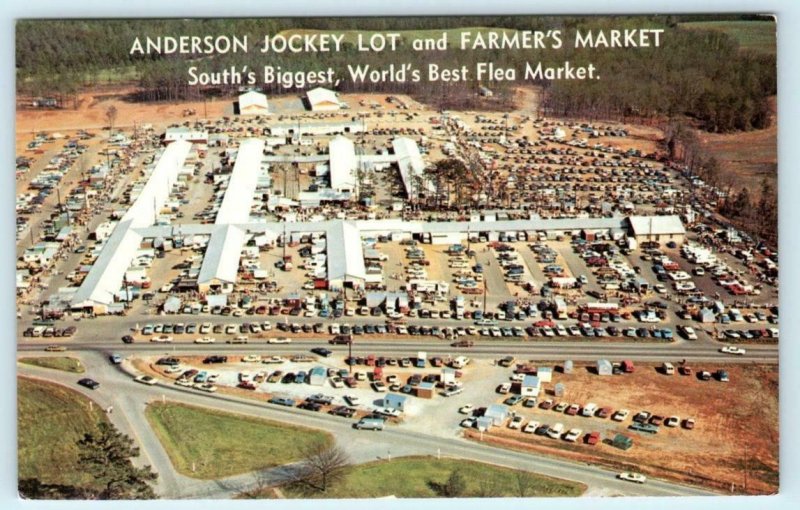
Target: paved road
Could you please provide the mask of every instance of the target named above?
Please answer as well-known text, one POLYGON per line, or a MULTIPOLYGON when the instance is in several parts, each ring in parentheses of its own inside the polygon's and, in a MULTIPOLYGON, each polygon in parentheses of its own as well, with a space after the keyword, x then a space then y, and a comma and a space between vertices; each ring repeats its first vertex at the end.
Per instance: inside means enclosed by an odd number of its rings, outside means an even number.
MULTIPOLYGON (((165 498, 227 498, 255 484, 257 477, 251 474, 212 481, 201 481, 188 478, 175 472, 160 444, 150 430, 142 412, 147 402, 164 398, 292 424, 302 421, 304 425, 325 430, 333 434, 340 445, 346 446, 354 462, 359 463, 382 458, 416 454, 445 456, 491 463, 550 475, 587 484, 590 494, 599 490, 605 495, 707 495, 711 493, 702 489, 654 480, 640 486, 618 480, 612 471, 589 465, 495 448, 456 437, 448 438, 391 427, 379 433, 352 430, 351 421, 324 414, 316 414, 293 408, 276 407, 225 395, 204 395, 175 386, 148 386, 137 384, 122 370, 107 363, 99 353, 84 353, 81 357, 101 384, 99 390, 91 391, 76 385, 77 375, 20 365, 18 372, 43 377, 78 390, 104 405, 115 405, 110 419, 123 430, 133 435, 141 446, 143 463, 151 463, 160 475, 158 491, 165 498)), ((264 479, 277 479, 281 471, 270 470, 263 474, 264 479)))

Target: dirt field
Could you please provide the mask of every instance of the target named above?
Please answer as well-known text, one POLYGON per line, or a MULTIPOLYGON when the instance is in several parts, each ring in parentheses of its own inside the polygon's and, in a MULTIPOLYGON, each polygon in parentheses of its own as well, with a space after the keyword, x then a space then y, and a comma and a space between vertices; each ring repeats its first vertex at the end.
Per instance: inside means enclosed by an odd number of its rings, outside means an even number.
MULTIPOLYGON (((723 171, 723 181, 728 181, 734 183, 735 188, 747 187, 752 196, 760 196, 760 189, 761 181, 765 176, 772 181, 773 186, 777 186, 777 119, 773 118, 771 127, 761 130, 724 134, 715 134, 702 131, 697 132, 701 143, 705 149, 718 160, 723 171)), ((773 96, 771 103, 774 117, 777 106, 777 99, 773 96)))
MULTIPOLYGON (((634 447, 624 452, 608 444, 586 445, 580 441, 574 444, 500 427, 484 434, 483 440, 512 448, 552 453, 583 461, 599 462, 620 470, 628 469, 716 488, 737 493, 772 494, 778 489, 778 372, 776 368, 754 365, 719 366, 697 365, 692 368, 713 371, 723 367, 730 373, 730 382, 702 381, 693 376, 664 376, 651 365, 637 364, 635 373, 620 376, 602 377, 590 373, 585 364, 576 367, 572 375, 555 373, 548 390, 557 382, 564 382, 568 391, 563 398, 541 395, 540 401, 546 398, 580 404, 591 402, 614 409, 629 409, 632 413, 622 424, 606 419, 571 416, 537 408, 533 410, 518 406, 513 409, 526 418, 551 425, 562 422, 566 430, 573 427, 581 428, 584 433, 599 431, 603 440, 611 439, 618 431, 634 438, 634 447), (661 415, 696 419, 695 429, 660 427, 658 434, 650 435, 627 430, 633 416, 642 409, 661 415)), ((467 434, 477 441, 480 435, 476 430, 467 434)))

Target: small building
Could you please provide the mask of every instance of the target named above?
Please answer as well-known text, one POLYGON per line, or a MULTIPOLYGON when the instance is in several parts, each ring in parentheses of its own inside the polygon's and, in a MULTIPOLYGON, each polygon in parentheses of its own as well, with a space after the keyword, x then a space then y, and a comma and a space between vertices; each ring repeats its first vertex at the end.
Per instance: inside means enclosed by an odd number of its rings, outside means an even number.
POLYGON ((563 373, 566 374, 572 374, 574 365, 572 360, 567 360, 564 362, 563 369, 563 373))
POLYGON ((716 320, 716 315, 711 309, 707 308, 702 308, 698 315, 698 321, 702 323, 714 323, 716 320))
POLYGON ((164 313, 172 314, 180 312, 182 302, 180 298, 176 296, 169 296, 165 301, 163 305, 163 309, 164 313))
POLYGON ((554 396, 558 397, 562 397, 565 395, 566 389, 565 385, 562 383, 557 383, 554 387, 554 396))
POLYGON ((475 426, 479 431, 484 432, 488 430, 494 423, 492 419, 485 416, 478 418, 475 426))
POLYGON ((239 115, 264 115, 269 114, 267 96, 256 91, 248 91, 248 92, 241 94, 238 99, 239 115))
POLYGON ((204 144, 208 144, 208 133, 203 130, 192 129, 187 127, 174 127, 170 128, 167 128, 163 139, 164 146, 176 141, 187 141, 193 143, 204 144))
POLYGON ((612 375, 612 364, 610 361, 603 359, 597 361, 597 371, 598 375, 605 376, 612 375))
POLYGON ((456 370, 452 368, 444 367, 446 368, 442 368, 440 379, 441 383, 446 386, 452 384, 456 382, 456 370))
POLYGON ((310 370, 309 374, 308 383, 315 386, 323 386, 327 378, 327 371, 324 367, 320 366, 315 366, 310 370))
POLYGON ((421 382, 416 388, 415 393, 417 397, 429 399, 433 398, 434 393, 435 389, 435 384, 432 382, 421 382))
POLYGON ((627 219, 630 225, 631 234, 636 240, 639 245, 644 242, 667 242, 672 241, 679 245, 683 244, 686 236, 686 232, 680 217, 676 215, 669 216, 631 216, 627 219))
POLYGON ((389 393, 383 398, 382 403, 384 407, 397 409, 399 411, 405 411, 404 407, 407 399, 406 395, 395 394, 393 393, 389 393))
POLYGON ((539 377, 531 375, 525 375, 521 383, 520 390, 520 395, 525 396, 538 396, 540 392, 540 381, 539 377))
POLYGON ((310 90, 306 93, 306 100, 311 111, 335 111, 340 109, 342 105, 335 92, 321 87, 318 87, 310 90))
POLYGON ((499 426, 507 419, 509 415, 509 411, 508 406, 501 404, 493 404, 488 406, 484 414, 484 418, 487 418, 491 420, 492 425, 499 426))
POLYGON ((541 383, 548 383, 552 381, 552 377, 553 369, 550 367, 538 367, 537 371, 537 375, 541 383))

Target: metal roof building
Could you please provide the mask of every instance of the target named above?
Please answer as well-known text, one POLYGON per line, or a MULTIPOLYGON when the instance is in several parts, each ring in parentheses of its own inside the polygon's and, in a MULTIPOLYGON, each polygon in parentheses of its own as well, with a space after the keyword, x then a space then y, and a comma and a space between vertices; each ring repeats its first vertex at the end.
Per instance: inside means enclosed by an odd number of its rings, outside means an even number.
POLYGON ((336 192, 342 193, 355 191, 358 185, 356 173, 357 167, 357 163, 354 144, 351 140, 340 135, 333 138, 329 143, 330 169, 330 176, 331 188, 336 192))
POLYGON ((266 95, 256 91, 248 91, 248 92, 241 94, 238 99, 239 105, 239 115, 247 115, 268 114, 268 103, 266 95))
POLYGON ((241 253, 246 237, 245 231, 233 225, 216 225, 204 255, 202 265, 197 279, 198 287, 202 293, 211 290, 232 290, 232 286, 236 281, 241 253))
POLYGON ((360 231, 354 223, 346 221, 333 222, 332 228, 327 229, 328 265, 328 279, 330 288, 341 288, 348 283, 355 288, 363 288, 366 278, 366 270, 363 255, 363 249, 360 231))
POLYGON ((335 92, 321 87, 318 87, 307 91, 306 96, 309 106, 312 111, 329 111, 338 110, 341 108, 341 104, 335 92))
POLYGON ((397 158, 397 162, 402 181, 407 195, 410 197, 419 195, 421 190, 417 189, 418 185, 415 181, 418 178, 423 178, 422 185, 425 190, 431 191, 435 190, 433 183, 428 179, 424 178, 425 164, 415 141, 409 138, 403 137, 397 137, 392 142, 392 147, 397 158))
POLYGON ((684 242, 686 231, 679 216, 673 215, 668 216, 630 216, 628 220, 632 233, 638 242, 651 241, 660 241, 671 240, 680 243, 684 242))
POLYGON ((260 139, 250 138, 241 142, 226 192, 215 220, 215 224, 245 224, 249 222, 254 192, 258 181, 258 177, 262 162, 264 141, 260 139))
POLYGON ((132 226, 136 228, 149 226, 156 223, 157 216, 167 201, 173 185, 177 182, 179 172, 183 167, 191 148, 191 143, 187 141, 175 141, 164 150, 141 191, 135 201, 123 216, 121 222, 132 220, 132 226))

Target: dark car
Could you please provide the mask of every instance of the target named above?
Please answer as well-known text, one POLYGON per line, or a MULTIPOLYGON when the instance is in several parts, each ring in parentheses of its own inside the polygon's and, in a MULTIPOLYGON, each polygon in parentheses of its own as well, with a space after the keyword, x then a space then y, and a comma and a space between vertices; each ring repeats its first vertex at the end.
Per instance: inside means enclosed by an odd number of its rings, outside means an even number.
POLYGON ((78 384, 85 387, 93 390, 97 389, 100 385, 100 383, 92 379, 88 378, 83 378, 78 381, 78 384))
POLYGON ((317 412, 321 411, 322 405, 320 404, 315 402, 305 401, 297 406, 298 408, 312 411, 317 412))
POLYGON ((125 335, 122 337, 122 341, 127 344, 133 343, 134 340, 132 336, 130 335, 125 335))
POLYGON ((213 355, 205 358, 203 361, 204 364, 213 364, 226 363, 228 359, 227 356, 213 355))
POLYGON ((332 351, 326 348, 322 347, 316 347, 311 349, 311 352, 319 355, 325 357, 329 357, 332 353, 332 351))
POLYGON ((355 415, 356 409, 345 406, 339 406, 330 410, 330 414, 347 418, 350 418, 355 415))
POLYGON ((172 357, 165 357, 157 360, 156 365, 177 366, 180 364, 180 360, 178 358, 172 357))
POLYGON ((295 379, 295 374, 291 372, 289 372, 284 375, 281 380, 281 384, 282 382, 284 384, 293 383, 295 379))

